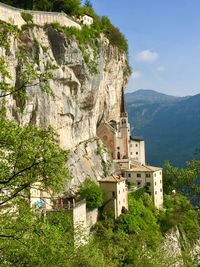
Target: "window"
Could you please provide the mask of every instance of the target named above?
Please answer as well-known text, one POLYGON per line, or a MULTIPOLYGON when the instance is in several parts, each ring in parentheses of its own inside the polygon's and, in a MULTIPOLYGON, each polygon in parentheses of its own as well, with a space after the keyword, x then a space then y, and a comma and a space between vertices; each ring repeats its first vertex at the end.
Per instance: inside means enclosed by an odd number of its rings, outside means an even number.
POLYGON ((120 206, 120 202, 119 200, 119 204, 120 206))
POLYGON ((119 193, 120 195, 120 191, 119 189, 119 193))
POLYGON ((146 183, 147 186, 151 186, 151 183, 149 182, 146 183))
POLYGON ((155 187, 157 183, 155 181, 155 187))
POLYGON ((160 184, 162 184, 162 180, 160 180, 160 184))
POLYGON ((135 147, 138 147, 138 144, 135 144, 135 147))
POLYGON ((154 177, 156 177, 156 173, 154 173, 154 177))
POLYGON ((155 191, 155 195, 157 195, 157 191, 155 191))
POLYGON ((162 192, 162 188, 161 187, 160 192, 162 192))
POLYGON ((119 150, 120 148, 118 145, 117 149, 119 150))
POLYGON ((130 152, 131 155, 134 153, 130 152))
POLYGON ((131 173, 128 173, 128 177, 131 177, 131 173))
POLYGON ((150 173, 146 173, 146 177, 149 178, 147 177, 151 177, 150 173))
POLYGON ((112 197, 115 197, 115 191, 112 191, 112 197))
POLYGON ((138 152, 136 152, 136 155, 138 155, 138 152))
POLYGON ((161 170, 160 172, 160 176, 162 174, 161 170))
POLYGON ((139 173, 137 173, 137 177, 141 177, 141 174, 139 173))
POLYGON ((123 199, 124 204, 125 203, 125 199, 123 199))
POLYGON ((141 181, 137 181, 137 186, 140 187, 141 185, 141 181))
POLYGON ((125 189, 123 189, 123 192, 125 192, 125 189))

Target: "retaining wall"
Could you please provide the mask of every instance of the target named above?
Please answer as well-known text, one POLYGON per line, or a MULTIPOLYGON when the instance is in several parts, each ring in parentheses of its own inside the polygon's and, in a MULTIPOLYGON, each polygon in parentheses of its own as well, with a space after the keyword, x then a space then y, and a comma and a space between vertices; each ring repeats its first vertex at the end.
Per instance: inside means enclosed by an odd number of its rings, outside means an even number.
POLYGON ((55 23, 55 22, 60 23, 61 26, 70 27, 75 27, 81 29, 81 28, 80 24, 79 24, 70 17, 64 13, 52 12, 35 11, 18 9, 14 7, 4 4, 0 2, 0 20, 13 24, 21 28, 22 25, 26 23, 21 16, 21 13, 24 12, 30 13, 33 17, 33 22, 38 25, 43 26, 46 24, 55 23))

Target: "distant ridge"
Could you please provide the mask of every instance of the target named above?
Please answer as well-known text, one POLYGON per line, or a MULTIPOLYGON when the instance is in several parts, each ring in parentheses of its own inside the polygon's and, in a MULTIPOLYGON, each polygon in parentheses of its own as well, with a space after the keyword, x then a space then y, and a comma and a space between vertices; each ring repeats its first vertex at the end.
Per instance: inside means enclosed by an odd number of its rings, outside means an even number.
POLYGON ((130 122, 136 135, 142 135, 146 142, 147 160, 151 159, 150 163, 158 166, 163 164, 165 160, 170 160, 175 166, 182 166, 184 162, 195 158, 195 150, 200 147, 200 93, 194 96, 178 97, 167 95, 151 90, 138 90, 132 93, 125 94, 126 104, 130 122))

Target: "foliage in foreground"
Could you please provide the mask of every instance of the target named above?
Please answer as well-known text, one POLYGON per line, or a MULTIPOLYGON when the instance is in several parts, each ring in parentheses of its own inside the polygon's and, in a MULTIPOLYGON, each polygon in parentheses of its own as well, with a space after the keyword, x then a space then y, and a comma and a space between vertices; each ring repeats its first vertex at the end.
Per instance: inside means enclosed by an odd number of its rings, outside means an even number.
MULTIPOLYGON (((183 196, 167 196, 165 204, 165 209, 161 213, 153 207, 151 198, 145 193, 138 198, 131 194, 129 200, 129 211, 123 214, 116 220, 110 217, 105 214, 102 220, 98 222, 87 245, 76 248, 73 245, 72 221, 70 215, 64 211, 48 214, 45 221, 39 211, 34 213, 23 203, 19 204, 20 216, 15 219, 15 225, 11 220, 3 227, 7 229, 7 234, 10 234, 10 238, 0 238, 1 259, 3 259, 1 266, 30 267, 38 266, 39 267, 49 266, 88 267, 118 267, 122 266, 131 267, 155 267, 162 267, 171 266, 181 259, 178 255, 170 256, 163 245, 164 239, 163 235, 164 233, 162 217, 164 213, 167 215, 172 212, 172 206, 174 207, 171 203, 175 201, 176 209, 182 210, 181 220, 172 226, 178 225, 179 229, 184 229, 184 231, 197 231, 198 227, 197 221, 193 222, 192 228, 184 228, 190 219, 190 225, 195 217, 190 218, 192 207, 186 206, 189 210, 186 212, 184 208, 188 202, 183 196)), ((192 262, 191 257, 186 250, 182 252, 188 257, 184 258, 185 262, 184 266, 198 266, 192 262)), ((195 236, 192 236, 193 240, 197 240, 195 236)))
POLYGON ((103 193, 100 187, 93 181, 88 177, 88 179, 87 177, 81 186, 80 185, 79 191, 79 195, 81 199, 86 199, 86 204, 87 208, 98 208, 102 206, 103 202, 103 193))

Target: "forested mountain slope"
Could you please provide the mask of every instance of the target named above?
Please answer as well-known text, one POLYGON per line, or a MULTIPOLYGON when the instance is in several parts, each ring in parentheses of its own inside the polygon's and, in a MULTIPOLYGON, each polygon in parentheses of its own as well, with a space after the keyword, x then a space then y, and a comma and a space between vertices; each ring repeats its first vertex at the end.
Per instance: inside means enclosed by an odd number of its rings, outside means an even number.
POLYGON ((127 109, 129 113, 129 119, 132 127, 134 127, 134 133, 137 135, 142 135, 145 139, 146 143, 147 161, 156 165, 162 165, 164 161, 169 160, 175 165, 182 166, 184 162, 192 159, 196 157, 195 152, 196 148, 200 147, 200 94, 194 96, 181 98, 170 96, 147 90, 139 90, 131 94, 126 94, 127 109))

